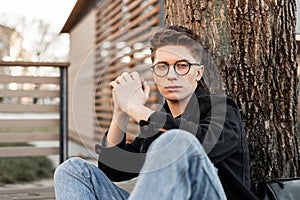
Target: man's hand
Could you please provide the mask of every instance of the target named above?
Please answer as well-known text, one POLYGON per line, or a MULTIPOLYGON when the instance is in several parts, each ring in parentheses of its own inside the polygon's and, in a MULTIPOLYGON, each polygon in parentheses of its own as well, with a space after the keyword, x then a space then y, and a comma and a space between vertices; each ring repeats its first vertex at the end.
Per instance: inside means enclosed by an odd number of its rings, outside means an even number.
POLYGON ((145 81, 141 78, 137 72, 133 72, 130 74, 126 72, 125 72, 115 80, 110 83, 113 89, 113 100, 115 105, 115 109, 119 109, 124 112, 130 115, 129 111, 135 109, 133 108, 144 106, 148 99, 149 98, 150 88, 145 81))

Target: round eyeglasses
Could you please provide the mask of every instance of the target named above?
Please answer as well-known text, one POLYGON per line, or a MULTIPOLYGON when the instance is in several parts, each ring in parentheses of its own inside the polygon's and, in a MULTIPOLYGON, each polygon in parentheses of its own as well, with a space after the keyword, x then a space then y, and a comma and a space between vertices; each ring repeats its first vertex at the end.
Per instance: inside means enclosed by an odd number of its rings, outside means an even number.
MULTIPOLYGON (((174 70, 178 75, 183 76, 187 74, 190 70, 191 66, 194 65, 200 66, 200 64, 196 63, 189 63, 188 61, 182 60, 176 61, 173 65, 174 70)), ((169 71, 171 64, 169 64, 166 62, 159 62, 152 66, 151 67, 151 68, 157 76, 162 77, 166 76, 169 72, 169 71)))

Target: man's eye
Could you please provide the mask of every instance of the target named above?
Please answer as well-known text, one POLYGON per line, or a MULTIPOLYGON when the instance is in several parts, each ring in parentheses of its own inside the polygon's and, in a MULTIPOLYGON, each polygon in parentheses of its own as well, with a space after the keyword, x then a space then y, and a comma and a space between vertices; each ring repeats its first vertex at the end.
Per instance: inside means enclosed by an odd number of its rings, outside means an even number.
POLYGON ((190 66, 186 63, 177 63, 176 66, 178 68, 187 68, 190 66))
POLYGON ((168 69, 168 66, 165 64, 160 64, 156 65, 156 68, 159 70, 164 70, 168 69))

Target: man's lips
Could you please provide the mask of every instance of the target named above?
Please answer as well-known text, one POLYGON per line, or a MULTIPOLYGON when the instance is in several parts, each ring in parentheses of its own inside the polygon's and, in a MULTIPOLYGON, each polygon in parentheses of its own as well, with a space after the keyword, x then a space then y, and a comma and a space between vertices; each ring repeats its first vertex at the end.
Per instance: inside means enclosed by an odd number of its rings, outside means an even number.
POLYGON ((164 88, 181 88, 183 86, 167 86, 164 88))
POLYGON ((175 91, 182 88, 182 86, 168 86, 166 87, 165 88, 165 89, 171 91, 175 91))

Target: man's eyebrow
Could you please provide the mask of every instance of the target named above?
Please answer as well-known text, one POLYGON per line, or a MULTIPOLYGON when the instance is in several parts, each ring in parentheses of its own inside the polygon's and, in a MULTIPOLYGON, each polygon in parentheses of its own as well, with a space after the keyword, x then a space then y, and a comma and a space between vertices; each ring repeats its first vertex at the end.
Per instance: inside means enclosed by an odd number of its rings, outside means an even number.
POLYGON ((180 59, 175 62, 178 62, 183 61, 190 62, 188 59, 180 59))
MULTIPOLYGON (((183 59, 185 58, 174 61, 176 62, 182 62, 180 61, 192 62, 187 59, 183 59)), ((169 64, 169 62, 165 61, 159 61, 156 63, 164 63, 169 64)), ((174 64, 174 63, 173 62, 173 64, 174 64)))
POLYGON ((159 61, 155 63, 159 63, 170 64, 168 62, 164 61, 159 61))

